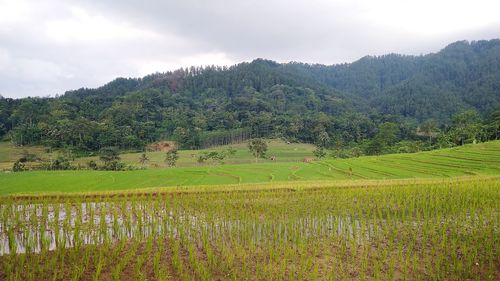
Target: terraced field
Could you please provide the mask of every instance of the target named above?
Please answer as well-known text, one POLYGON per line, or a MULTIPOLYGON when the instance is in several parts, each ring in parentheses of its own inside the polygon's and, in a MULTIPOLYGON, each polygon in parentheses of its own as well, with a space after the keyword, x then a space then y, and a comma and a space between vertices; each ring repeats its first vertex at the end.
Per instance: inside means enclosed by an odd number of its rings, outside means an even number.
POLYGON ((25 193, 66 192, 93 192, 183 186, 242 184, 267 183, 307 181, 323 181, 383 179, 426 178, 436 178, 462 176, 487 175, 500 175, 500 141, 491 142, 448 149, 411 154, 399 154, 343 159, 324 160, 311 163, 295 162, 290 162, 247 164, 231 164, 212 166, 188 167, 117 172, 99 171, 40 171, 17 173, 0 173, 0 195, 25 193))
POLYGON ((162 193, 147 192, 82 195, 17 197, 0 197, 0 280, 257 280, 499 280, 500 223, 499 219, 500 177, 475 176, 467 178, 324 182, 320 183, 298 182, 294 184, 287 182, 245 187, 200 187, 188 189, 163 189, 162 193))
POLYGON ((500 280, 499 257, 500 141, 487 143, 415 154, 399 154, 351 159, 329 159, 311 163, 295 162, 240 164, 115 172, 93 171, 0 173, 0 280, 475 280, 500 280))
MULTIPOLYGON (((197 156, 202 153, 212 151, 226 151, 230 148, 235 149, 235 154, 223 160, 225 164, 245 164, 254 163, 255 159, 248 150, 246 143, 236 143, 238 144, 219 146, 207 149, 197 150, 179 150, 179 158, 176 165, 179 167, 186 167, 201 166, 197 161, 197 156)), ((269 151, 268 156, 274 156, 275 160, 263 159, 258 160, 261 163, 292 162, 300 162, 306 157, 313 157, 314 145, 301 143, 287 143, 279 139, 269 139, 267 143, 269 151)), ((42 146, 16 146, 9 142, 0 142, 0 171, 10 170, 16 160, 20 158, 23 152, 34 154, 42 159, 47 159, 54 158, 64 151, 52 151, 42 146)), ((147 155, 149 159, 144 165, 139 162, 142 152, 125 152, 120 155, 122 162, 132 166, 148 168, 166 168, 165 159, 165 152, 148 152, 147 155)), ((90 160, 97 161, 100 159, 96 156, 86 157, 77 158, 72 162, 75 166, 79 164, 85 166, 90 160)), ((212 164, 209 160, 206 165, 212 164)))
MULTIPOLYGON (((210 151, 223 151, 231 148, 235 150, 235 154, 229 157, 224 160, 225 164, 245 164, 254 163, 255 159, 249 151, 246 143, 238 143, 236 144, 219 146, 207 149, 197 150, 179 150, 179 158, 176 165, 179 167, 184 167, 201 166, 197 161, 197 155, 210 151)), ((306 157, 313 157, 314 145, 301 143, 287 143, 278 139, 267 140, 268 150, 268 156, 274 156, 276 160, 272 161, 268 159, 259 159, 259 163, 294 162, 300 162, 306 157)), ((165 152, 147 152, 149 160, 145 165, 146 168, 165 168, 165 152)), ((136 166, 140 166, 139 159, 142 153, 135 152, 133 153, 125 153, 120 155, 122 161, 129 165, 136 166)), ((75 162, 84 164, 90 160, 98 161, 98 157, 84 157, 75 162)), ((207 165, 212 164, 208 161, 207 165)))

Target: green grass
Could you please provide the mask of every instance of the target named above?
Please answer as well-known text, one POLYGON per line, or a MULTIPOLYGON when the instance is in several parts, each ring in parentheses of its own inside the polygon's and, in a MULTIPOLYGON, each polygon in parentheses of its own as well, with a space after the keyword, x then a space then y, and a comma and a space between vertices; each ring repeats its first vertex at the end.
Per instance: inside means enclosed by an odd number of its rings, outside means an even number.
POLYGON ((53 154, 47 152, 43 146, 22 146, 24 147, 14 145, 10 142, 0 142, 0 170, 10 170, 14 162, 21 157, 23 151, 27 151, 31 154, 35 154, 40 157, 47 158, 53 154))
MULTIPOLYGON (((268 156, 275 156, 276 160, 272 161, 268 159, 260 159, 259 163, 292 162, 297 162, 301 161, 306 157, 313 157, 314 145, 298 143, 287 143, 278 139, 272 139, 268 141, 268 156)), ((179 151, 179 159, 176 166, 183 167, 201 166, 197 161, 197 155, 210 151, 218 151, 227 150, 230 146, 236 150, 236 154, 224 159, 225 164, 237 164, 254 163, 255 159, 248 150, 246 143, 238 143, 240 144, 227 145, 201 150, 183 150, 179 151)), ((23 151, 27 151, 32 154, 34 154, 43 159, 47 159, 56 156, 58 151, 47 153, 46 148, 42 146, 23 146, 25 147, 16 146, 9 142, 0 142, 0 170, 10 170, 14 162, 22 155, 23 151)), ((147 152, 149 160, 145 165, 146 168, 165 168, 165 152, 147 152)), ((129 152, 120 155, 122 162, 132 166, 141 167, 139 160, 142 152, 129 152)), ((99 161, 98 156, 86 157, 78 158, 73 161, 74 165, 85 165, 89 160, 99 161)), ((208 160, 204 165, 209 165, 214 164, 208 160)))
MULTIPOLYGON (((301 161, 306 157, 313 157, 314 145, 298 143, 292 143, 288 144, 281 140, 276 139, 268 140, 268 156, 275 156, 277 160, 273 161, 266 159, 260 159, 259 163, 292 162, 297 162, 301 161)), ((236 150, 235 155, 229 157, 224 160, 225 164, 237 164, 254 163, 255 159, 248 150, 246 143, 238 143, 240 144, 227 145, 201 150, 179 150, 179 159, 176 166, 183 167, 201 166, 197 161, 197 155, 209 151, 219 151, 226 150, 231 147, 236 150)), ((148 168, 165 168, 165 152, 148 152, 147 155, 149 159, 145 166, 148 168)), ((129 165, 140 167, 139 159, 142 153, 134 153, 125 153, 120 155, 121 161, 129 165)), ((83 157, 75 162, 84 164, 91 160, 97 161, 99 157, 83 157)), ((205 165, 214 164, 208 161, 205 165)))
MULTIPOLYGON (((312 163, 292 162, 241 164, 231 164, 213 166, 185 167, 166 169, 155 169, 117 172, 105 171, 40 171, 17 173, 4 173, 0 175, 0 195, 58 192, 90 192, 111 191, 178 186, 218 185, 235 184, 268 183, 296 181, 332 181, 356 179, 360 180, 375 179, 433 178, 484 175, 500 175, 500 140, 487 143, 413 154, 397 154, 346 159, 325 160, 312 163)), ((290 159, 300 156, 291 154, 290 159)), ((241 159, 247 157, 242 155, 241 159)))
POLYGON ((252 192, 241 190, 214 192, 208 188, 194 188, 161 194, 157 192, 138 192, 125 197, 94 194, 88 197, 75 194, 65 197, 45 196, 0 198, 0 280, 265 280, 500 280, 500 225, 498 210, 500 176, 476 177, 466 178, 362 181, 328 182, 321 186, 308 184, 274 183, 252 192))

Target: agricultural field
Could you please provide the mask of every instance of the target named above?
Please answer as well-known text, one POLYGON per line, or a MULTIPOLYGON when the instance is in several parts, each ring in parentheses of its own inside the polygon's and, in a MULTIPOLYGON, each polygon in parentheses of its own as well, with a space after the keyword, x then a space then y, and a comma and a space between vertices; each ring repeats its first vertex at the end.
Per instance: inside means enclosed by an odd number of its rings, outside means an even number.
POLYGON ((39 171, 16 173, 0 173, 0 195, 19 194, 53 193, 118 191, 148 188, 182 187, 186 188, 209 185, 234 185, 264 183, 272 184, 288 182, 311 181, 365 180, 376 179, 431 178, 445 178, 459 176, 492 175, 500 175, 500 141, 485 143, 433 151, 410 154, 398 154, 342 159, 327 159, 310 163, 298 162, 209 165, 193 167, 186 167, 129 171, 90 171, 86 170, 68 171, 39 171))
POLYGON ((173 191, 85 196, 47 197, 2 197, 0 207, 0 280, 500 280, 500 214, 500 177, 472 177, 467 179, 442 179, 406 181, 379 181, 375 183, 315 186, 306 184, 299 188, 290 187, 234 190, 177 190, 173 191))
POLYGON ((38 156, 44 158, 49 158, 54 156, 54 153, 48 152, 48 150, 42 146, 26 146, 22 147, 13 145, 11 142, 7 142, 3 141, 4 142, 0 142, 0 171, 5 170, 10 170, 15 161, 19 159, 23 153, 23 152, 27 152, 38 156))
MULTIPOLYGON (((230 148, 235 149, 235 154, 228 157, 224 160, 224 164, 242 164, 255 163, 255 159, 247 148, 247 143, 238 143, 230 145, 217 146, 209 149, 193 150, 179 150, 179 158, 176 164, 179 167, 201 166, 197 161, 197 156, 205 152, 214 151, 224 151, 230 148)), ((271 139, 266 141, 268 148, 268 157, 274 156, 276 160, 264 159, 259 159, 259 163, 294 162, 300 162, 306 157, 313 157, 314 145, 310 144, 296 143, 287 143, 279 139, 271 139)), ((149 168, 165 168, 165 152, 148 152, 147 155, 150 160, 145 163, 144 167, 149 168)), ((142 152, 134 152, 132 153, 125 153, 120 155, 121 161, 129 165, 139 167, 143 166, 138 162, 142 152)), ((84 164, 90 160, 98 161, 98 157, 85 157, 77 160, 76 163, 84 164)), ((209 160, 206 165, 212 164, 209 160)))
MULTIPOLYGON (((243 164, 254 163, 255 159, 248 150, 246 143, 237 143, 232 145, 219 146, 207 149, 195 150, 179 150, 179 158, 176 164, 179 167, 184 167, 201 166, 197 161, 197 156, 202 153, 212 151, 224 151, 230 148, 235 149, 235 154, 223 160, 225 164, 243 164)), ((266 141, 269 149, 268 157, 275 156, 275 160, 265 159, 259 159, 259 163, 294 162, 299 162, 308 157, 313 157, 314 145, 299 143, 287 143, 279 139, 271 139, 266 141)), ((48 149, 42 146, 16 146, 9 142, 0 142, 0 170, 10 170, 15 161, 20 158, 24 151, 36 155, 42 159, 48 159, 56 157, 61 151, 54 151, 48 152, 48 149)), ((165 159, 165 152, 146 152, 149 159, 143 166, 139 161, 143 152, 126 152, 120 155, 121 161, 131 166, 151 169, 158 168, 166 168, 165 159)), ((86 165, 90 160, 99 161, 98 156, 76 158, 72 163, 75 165, 86 165)), ((209 160, 206 165, 212 164, 209 160)))
POLYGON ((261 6, 228 1, 197 5, 188 1, 101 1, 95 5, 71 1, 0 0, 0 159, 0 281, 336 281, 468 281, 477 280, 500 281, 500 40, 498 31, 500 0, 477 4, 469 0, 428 7, 403 1, 372 4, 324 1, 263 2, 261 6), (422 15, 423 9, 434 11, 424 15, 425 24, 415 24, 420 18, 400 15, 422 15), (403 34, 416 40, 404 42, 394 35, 403 34), (446 37, 458 40, 438 47, 446 37))
POLYGON ((427 152, 342 159, 328 159, 306 163, 292 160, 288 162, 231 164, 128 171, 40 171, 0 174, 0 280, 500 280, 500 141, 427 152))

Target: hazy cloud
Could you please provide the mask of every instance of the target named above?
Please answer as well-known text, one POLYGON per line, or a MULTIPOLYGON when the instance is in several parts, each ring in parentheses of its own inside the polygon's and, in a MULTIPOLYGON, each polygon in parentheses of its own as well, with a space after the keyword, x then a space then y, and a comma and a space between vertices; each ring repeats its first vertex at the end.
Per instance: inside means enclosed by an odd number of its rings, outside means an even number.
POLYGON ((227 65, 260 57, 281 61, 299 61, 329 64, 353 61, 365 55, 378 55, 392 52, 408 54, 418 54, 437 51, 448 43, 458 40, 490 39, 500 37, 500 4, 492 0, 465 1, 455 0, 433 1, 429 0, 339 1, 316 0, 302 1, 271 0, 241 1, 232 0, 134 1, 130 0, 112 1, 87 0, 57 1, 0 0, 0 95, 12 97, 62 94, 65 90, 83 87, 96 87, 118 76, 139 76, 158 71, 172 70, 181 66, 214 64, 227 65))

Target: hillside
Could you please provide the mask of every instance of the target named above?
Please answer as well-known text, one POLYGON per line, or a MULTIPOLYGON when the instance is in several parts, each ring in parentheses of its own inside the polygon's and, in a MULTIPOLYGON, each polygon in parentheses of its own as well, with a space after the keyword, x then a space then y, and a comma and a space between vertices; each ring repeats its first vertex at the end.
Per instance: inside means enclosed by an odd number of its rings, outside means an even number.
MULTIPOLYGON (((176 163, 177 167, 216 165, 220 164, 216 161, 208 159, 202 163, 198 163, 197 158, 204 153, 208 153, 214 151, 222 152, 230 149, 234 149, 234 155, 228 156, 221 161, 225 164, 244 164, 255 163, 255 158, 248 149, 247 143, 238 143, 234 144, 218 146, 207 149, 195 150, 178 150, 179 158, 176 163)), ((314 146, 310 144, 292 143, 287 143, 278 139, 267 140, 268 154, 266 159, 259 159, 259 163, 301 162, 305 158, 309 158, 313 157, 314 146), (269 159, 273 156, 274 160, 269 159)), ((165 161, 165 152, 147 152, 148 160, 143 167, 150 168, 163 168, 167 167, 165 161)), ((131 153, 125 153, 120 155, 121 161, 129 165, 139 167, 143 166, 138 162, 143 152, 133 152, 131 153)), ((77 159, 76 162, 83 164, 90 160, 98 161, 98 157, 86 157, 77 159)))
POLYGON ((355 179, 359 180, 388 179, 442 178, 446 177, 490 175, 495 176, 500 173, 500 140, 476 145, 467 145, 462 147, 410 154, 399 154, 319 161, 311 163, 292 162, 227 165, 129 171, 40 171, 17 173, 0 173, 0 195, 4 195, 24 193, 75 192, 90 192, 115 191, 150 188, 209 185, 245 184, 256 183, 271 183, 275 185, 281 182, 289 186, 302 181, 325 181, 328 185, 334 181, 355 179))
MULTIPOLYGON (((201 148, 219 144, 235 137, 242 139, 253 137, 281 137, 300 142, 321 144, 328 147, 336 145, 351 146, 373 139, 383 124, 388 122, 398 126, 397 140, 418 140, 416 129, 426 121, 434 120, 436 129, 445 132, 455 123, 455 114, 472 109, 483 122, 497 122, 490 131, 468 137, 468 142, 498 138, 498 109, 500 105, 500 40, 471 42, 461 41, 451 44, 437 53, 418 56, 406 56, 393 54, 377 57, 368 56, 349 64, 334 65, 304 64, 295 62, 282 64, 262 59, 227 67, 193 67, 170 72, 152 74, 142 78, 119 78, 97 89, 82 89, 66 92, 63 96, 52 98, 0 99, 0 135, 20 145, 41 144, 54 148, 64 147, 82 151, 96 151, 103 147, 116 146, 123 149, 142 148, 145 144, 162 139, 175 140, 183 148, 201 148)), ((460 144, 464 141, 456 138, 449 141, 460 144)))

